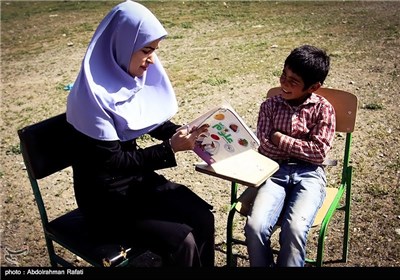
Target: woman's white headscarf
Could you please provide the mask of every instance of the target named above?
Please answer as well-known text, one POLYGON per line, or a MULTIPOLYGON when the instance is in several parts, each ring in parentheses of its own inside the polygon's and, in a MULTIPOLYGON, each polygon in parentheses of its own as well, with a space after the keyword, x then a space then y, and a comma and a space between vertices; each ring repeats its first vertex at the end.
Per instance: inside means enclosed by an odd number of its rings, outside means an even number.
POLYGON ((136 2, 126 1, 114 7, 99 25, 88 47, 78 76, 67 99, 67 120, 79 131, 93 138, 100 140, 119 140, 124 141, 136 138, 152 130, 172 117, 177 112, 178 108, 175 94, 169 79, 163 67, 155 53, 153 54, 154 64, 150 65, 142 77, 133 77, 128 74, 128 70, 132 54, 156 40, 164 37, 168 34, 156 17, 144 6, 136 2))

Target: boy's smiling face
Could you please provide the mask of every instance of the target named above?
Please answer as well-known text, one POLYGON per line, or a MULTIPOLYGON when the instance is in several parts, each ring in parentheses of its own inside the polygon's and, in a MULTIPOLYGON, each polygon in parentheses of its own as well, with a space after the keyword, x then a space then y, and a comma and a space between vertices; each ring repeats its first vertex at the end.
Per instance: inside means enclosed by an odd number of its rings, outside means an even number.
POLYGON ((284 99, 289 100, 297 100, 309 95, 313 90, 312 91, 313 86, 305 90, 304 89, 304 83, 301 77, 293 72, 288 66, 285 66, 280 77, 280 82, 282 90, 282 94, 281 95, 284 99))

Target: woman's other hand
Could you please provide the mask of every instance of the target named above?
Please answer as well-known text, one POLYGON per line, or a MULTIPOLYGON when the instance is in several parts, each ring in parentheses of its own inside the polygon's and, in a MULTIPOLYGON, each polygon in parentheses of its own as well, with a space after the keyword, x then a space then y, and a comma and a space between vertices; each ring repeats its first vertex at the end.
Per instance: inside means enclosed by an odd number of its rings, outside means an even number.
POLYGON ((204 124, 199 127, 193 127, 190 131, 188 126, 183 126, 177 130, 177 131, 171 138, 171 142, 170 140, 171 147, 174 152, 182 151, 191 150, 194 148, 196 139, 197 139, 199 135, 205 132, 207 132, 209 126, 208 124, 204 124))

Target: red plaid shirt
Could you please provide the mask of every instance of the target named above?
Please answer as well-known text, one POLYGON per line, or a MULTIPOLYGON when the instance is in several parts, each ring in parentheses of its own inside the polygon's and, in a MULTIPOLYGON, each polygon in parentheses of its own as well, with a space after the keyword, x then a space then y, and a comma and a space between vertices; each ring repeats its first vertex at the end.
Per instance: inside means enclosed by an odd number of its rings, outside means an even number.
POLYGON ((324 160, 327 153, 331 148, 335 132, 336 121, 334 108, 326 99, 313 93, 304 103, 297 107, 292 107, 280 96, 276 96, 269 98, 261 104, 258 117, 257 126, 257 135, 260 141, 259 152, 275 160, 283 160, 291 158, 295 158, 320 165, 324 160), (278 131, 284 134, 280 141, 279 145, 275 146, 270 139, 271 136, 274 131, 278 131))

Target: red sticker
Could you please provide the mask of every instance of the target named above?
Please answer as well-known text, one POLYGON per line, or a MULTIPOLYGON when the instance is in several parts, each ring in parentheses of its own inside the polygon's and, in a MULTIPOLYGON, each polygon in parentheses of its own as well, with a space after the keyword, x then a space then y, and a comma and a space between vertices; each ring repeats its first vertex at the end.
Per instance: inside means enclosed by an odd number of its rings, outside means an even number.
POLYGON ((248 143, 249 144, 247 140, 242 138, 243 139, 239 139, 238 142, 239 144, 246 147, 247 145, 248 147, 248 143))
POLYGON ((218 135, 214 134, 211 134, 211 137, 215 140, 219 140, 220 139, 218 135))

